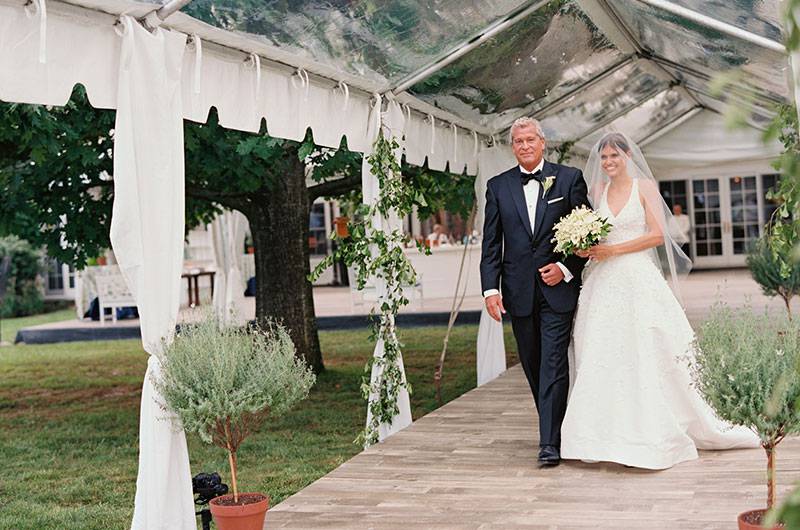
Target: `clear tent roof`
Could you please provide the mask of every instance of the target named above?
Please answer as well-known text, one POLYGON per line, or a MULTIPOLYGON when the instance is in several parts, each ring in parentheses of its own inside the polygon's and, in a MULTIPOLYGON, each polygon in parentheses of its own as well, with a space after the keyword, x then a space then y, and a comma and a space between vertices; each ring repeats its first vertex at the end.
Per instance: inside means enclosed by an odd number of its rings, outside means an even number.
POLYGON ((548 136, 555 141, 575 141, 592 138, 611 128, 623 129, 640 141, 699 107, 721 112, 725 99, 750 107, 752 124, 762 127, 773 113, 772 105, 788 99, 787 60, 780 48, 782 40, 778 0, 622 0, 595 2, 584 0, 282 0, 193 0, 181 11, 216 27, 232 31, 340 72, 367 80, 378 91, 392 91, 401 86, 416 98, 499 135, 520 115, 533 115, 541 120, 548 136), (725 97, 714 94, 708 85, 719 73, 737 70, 736 85, 725 97), (703 16, 725 24, 733 30, 720 31, 702 22, 703 16), (486 40, 480 37, 502 23, 502 29, 486 40), (606 20, 605 25, 594 21, 598 8, 606 20), (757 37, 776 43, 772 48, 759 43, 757 37), (677 12, 669 6, 691 11, 677 12))

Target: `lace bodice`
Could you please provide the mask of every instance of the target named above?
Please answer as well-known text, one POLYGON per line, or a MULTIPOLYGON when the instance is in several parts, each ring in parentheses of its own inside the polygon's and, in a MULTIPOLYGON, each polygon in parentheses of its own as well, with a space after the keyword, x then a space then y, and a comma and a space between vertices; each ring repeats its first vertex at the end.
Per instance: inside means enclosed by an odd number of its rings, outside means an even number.
POLYGON ((607 217, 609 221, 613 226, 609 234, 606 238, 606 242, 610 244, 620 243, 641 237, 647 232, 646 219, 645 211, 639 196, 638 183, 638 179, 633 179, 629 199, 615 217, 607 203, 608 184, 603 192, 598 210, 598 213, 603 217, 607 217))

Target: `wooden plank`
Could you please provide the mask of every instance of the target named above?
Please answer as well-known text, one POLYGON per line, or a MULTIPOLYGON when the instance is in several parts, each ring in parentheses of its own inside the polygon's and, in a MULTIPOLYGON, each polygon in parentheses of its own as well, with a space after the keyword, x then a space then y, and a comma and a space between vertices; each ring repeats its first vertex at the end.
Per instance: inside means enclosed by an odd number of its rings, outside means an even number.
MULTIPOLYGON (((734 529, 737 513, 763 505, 766 496, 765 475, 766 460, 762 450, 701 451, 699 460, 683 463, 664 471, 646 471, 617 465, 566 462, 554 469, 540 469, 537 464, 537 419, 526 381, 518 365, 491 382, 470 392, 415 422, 412 426, 349 460, 326 476, 269 510, 264 528, 466 528, 487 529, 520 527, 550 529, 626 528, 734 529)), ((800 477, 800 439, 788 439, 778 449, 779 495, 785 495, 800 477)))

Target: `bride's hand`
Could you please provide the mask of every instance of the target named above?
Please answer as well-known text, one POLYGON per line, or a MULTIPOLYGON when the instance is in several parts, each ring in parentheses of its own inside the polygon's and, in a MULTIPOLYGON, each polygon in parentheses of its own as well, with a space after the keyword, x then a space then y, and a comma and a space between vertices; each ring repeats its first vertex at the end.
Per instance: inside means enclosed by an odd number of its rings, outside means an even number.
POLYGON ((582 258, 587 258, 591 255, 590 254, 588 250, 584 250, 580 249, 582 250, 578 250, 574 253, 578 256, 582 258))
POLYGON ((609 258, 614 256, 616 253, 613 245, 599 244, 589 249, 588 252, 590 259, 597 261, 602 261, 609 258))

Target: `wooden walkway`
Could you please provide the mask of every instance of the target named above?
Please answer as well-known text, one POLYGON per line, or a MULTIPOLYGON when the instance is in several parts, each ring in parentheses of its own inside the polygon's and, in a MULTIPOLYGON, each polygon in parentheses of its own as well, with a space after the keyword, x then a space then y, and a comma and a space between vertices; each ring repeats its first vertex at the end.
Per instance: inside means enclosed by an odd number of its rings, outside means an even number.
MULTIPOLYGON (((536 418, 531 398, 519 364, 495 380, 468 393, 418 421, 404 431, 358 455, 318 481, 271 509, 267 514, 265 528, 397 528, 410 529, 479 528, 494 529, 519 527, 547 529, 580 528, 735 529, 737 513, 762 506, 766 497, 764 452, 759 449, 701 453, 700 459, 657 472, 631 469, 619 465, 566 462, 554 469, 540 469, 536 464, 536 418)), ((779 446, 778 457, 779 498, 786 494, 800 477, 800 440, 788 439, 779 446)))

